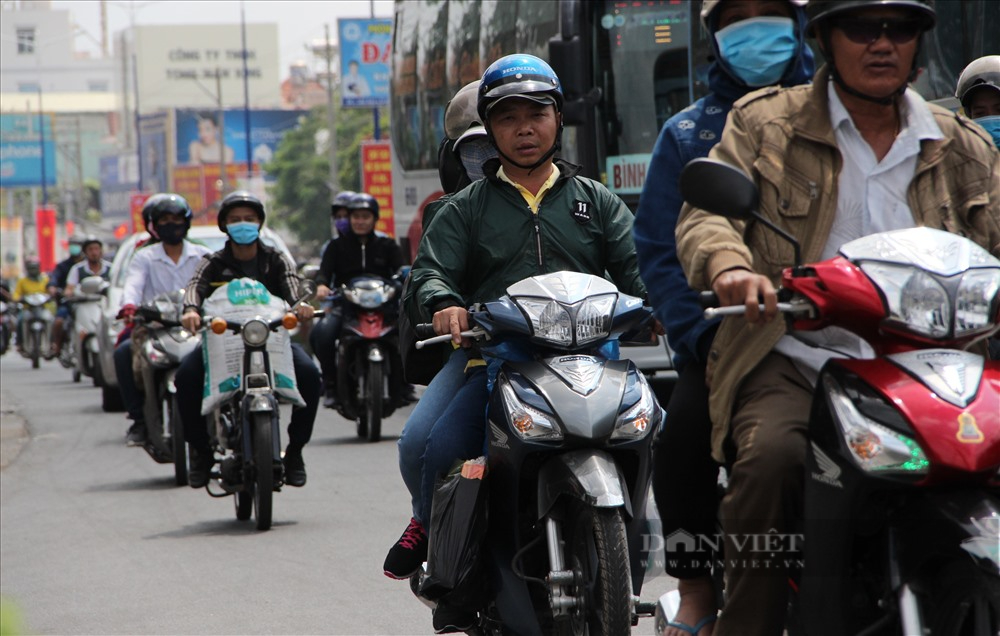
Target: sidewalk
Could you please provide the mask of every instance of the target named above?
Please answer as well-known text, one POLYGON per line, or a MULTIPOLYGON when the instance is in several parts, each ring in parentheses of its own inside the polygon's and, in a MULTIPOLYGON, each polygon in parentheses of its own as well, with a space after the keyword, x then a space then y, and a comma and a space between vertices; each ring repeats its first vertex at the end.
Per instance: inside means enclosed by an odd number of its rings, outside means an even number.
POLYGON ((17 457, 24 446, 30 439, 26 422, 20 414, 20 405, 7 392, 0 388, 0 470, 6 469, 17 457))

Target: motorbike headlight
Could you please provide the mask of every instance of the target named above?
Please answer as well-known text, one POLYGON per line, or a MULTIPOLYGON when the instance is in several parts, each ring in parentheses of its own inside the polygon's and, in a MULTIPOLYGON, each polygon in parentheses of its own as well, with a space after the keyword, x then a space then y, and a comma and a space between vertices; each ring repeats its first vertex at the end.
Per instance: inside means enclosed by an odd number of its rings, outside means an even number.
POLYGON ((638 401, 618 416, 611 438, 613 440, 630 440, 641 439, 657 426, 659 422, 659 406, 647 382, 639 376, 640 396, 638 401))
POLYGON ((394 294, 394 290, 390 287, 382 283, 376 284, 371 284, 371 281, 363 281, 363 284, 352 287, 348 287, 344 289, 344 295, 349 301, 366 309, 374 309, 381 306, 391 299, 394 294))
POLYGON ((617 294, 606 294, 590 297, 571 305, 565 305, 553 300, 519 297, 513 299, 526 314, 531 323, 533 336, 559 346, 583 345, 607 337, 610 331, 610 322, 617 294))
POLYGON ((254 347, 261 346, 267 341, 269 334, 269 329, 267 325, 264 321, 257 319, 253 319, 244 324, 241 330, 242 337, 246 345, 254 347))
POLYGON ((926 474, 929 469, 929 462, 919 444, 914 440, 875 421, 862 413, 838 381, 828 375, 824 381, 827 388, 830 405, 840 426, 841 433, 853 459, 858 466, 867 472, 906 474, 913 475, 926 474))
POLYGON ((156 365, 164 364, 168 362, 168 356, 162 351, 155 347, 152 340, 146 340, 143 346, 145 355, 151 364, 156 365))
POLYGON ((523 439, 530 440, 561 440, 564 436, 558 426, 550 416, 524 403, 518 398, 514 389, 508 380, 500 379, 500 391, 506 412, 509 414, 513 430, 523 439))
POLYGON ((1000 288, 1000 269, 979 269, 966 272, 963 276, 956 295, 955 318, 955 330, 957 335, 984 330, 993 327, 991 311, 1000 288))

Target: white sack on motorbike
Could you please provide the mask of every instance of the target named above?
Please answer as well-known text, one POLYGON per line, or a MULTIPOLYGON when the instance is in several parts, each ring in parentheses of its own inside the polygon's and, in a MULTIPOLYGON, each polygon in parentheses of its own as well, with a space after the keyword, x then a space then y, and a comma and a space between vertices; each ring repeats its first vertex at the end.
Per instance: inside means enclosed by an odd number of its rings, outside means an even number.
MULTIPOLYGON (((219 336, 206 329, 202 336, 202 349, 205 368, 205 380, 201 413, 207 416, 216 407, 234 395, 241 385, 244 344, 241 336, 228 331, 219 336)), ((203 305, 203 315, 224 317, 227 321, 240 323, 257 316, 270 320, 280 317, 288 310, 284 300, 269 293, 263 284, 250 278, 234 280, 216 289, 203 305)), ((269 334, 266 346, 270 362, 271 374, 271 385, 278 396, 297 406, 305 406, 305 402, 298 390, 293 363, 290 334, 283 328, 269 334)))

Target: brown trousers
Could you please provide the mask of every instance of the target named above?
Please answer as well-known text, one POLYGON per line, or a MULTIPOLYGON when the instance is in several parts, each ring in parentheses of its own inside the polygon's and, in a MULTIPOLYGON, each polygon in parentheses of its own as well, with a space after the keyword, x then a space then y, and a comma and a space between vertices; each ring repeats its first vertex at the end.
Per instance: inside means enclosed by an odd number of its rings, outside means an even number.
POLYGON ((807 427, 813 389, 787 357, 771 352, 743 382, 738 392, 730 431, 736 447, 736 460, 732 467, 728 491, 719 509, 725 537, 726 604, 714 632, 716 636, 778 636, 782 634, 788 596, 788 573, 800 556, 793 551, 803 547, 794 522, 802 513, 807 427))

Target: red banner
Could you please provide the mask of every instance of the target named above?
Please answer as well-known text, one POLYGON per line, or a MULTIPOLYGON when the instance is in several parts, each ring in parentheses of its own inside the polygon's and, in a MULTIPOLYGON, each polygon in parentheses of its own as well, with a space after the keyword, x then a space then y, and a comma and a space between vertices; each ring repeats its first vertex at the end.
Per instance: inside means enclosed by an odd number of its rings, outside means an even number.
POLYGON ((395 231, 393 209, 391 161, 390 156, 390 141, 369 141, 361 144, 361 172, 362 190, 375 197, 379 205, 380 214, 376 229, 385 233, 390 236, 395 237, 395 231))
POLYGON ((56 227, 56 211, 53 206, 36 208, 37 252, 42 271, 47 273, 55 267, 56 227))
POLYGON ((134 192, 130 195, 130 214, 132 222, 132 233, 136 233, 145 231, 145 225, 142 218, 142 209, 146 201, 151 195, 150 193, 134 192))
MULTIPOLYGON (((221 184, 221 164, 205 164, 203 165, 178 165, 173 168, 173 191, 186 199, 194 212, 193 225, 216 225, 218 203, 222 197, 220 190, 221 184)), ((226 163, 226 193, 235 190, 240 178, 246 175, 248 166, 244 163, 226 163)))

